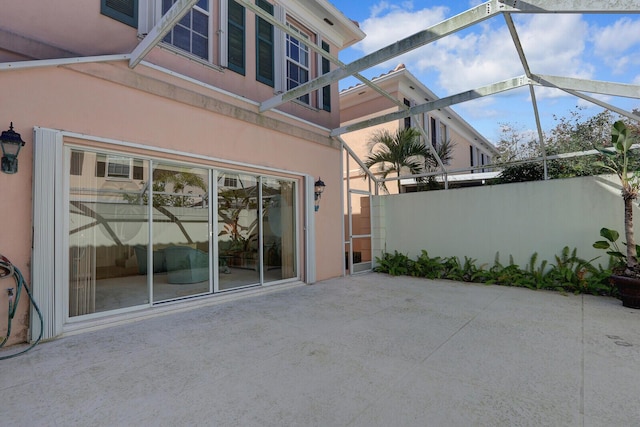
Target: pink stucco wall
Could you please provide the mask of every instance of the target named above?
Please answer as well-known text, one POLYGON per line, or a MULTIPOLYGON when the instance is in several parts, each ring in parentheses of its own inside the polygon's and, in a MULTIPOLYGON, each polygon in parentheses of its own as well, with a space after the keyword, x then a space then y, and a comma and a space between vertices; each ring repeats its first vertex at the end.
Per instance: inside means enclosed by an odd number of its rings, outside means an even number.
MULTIPOLYGON (((176 150, 188 157, 189 153, 312 175, 321 177, 327 186, 316 219, 317 279, 321 280, 342 274, 342 228, 340 150, 328 137, 328 132, 275 113, 268 113, 260 117, 268 126, 247 122, 243 116, 257 115, 257 107, 221 95, 213 91, 165 75, 161 82, 157 73, 147 72, 142 68, 131 71, 123 64, 90 64, 67 67, 55 67, 0 72, 0 90, 4 100, 0 105, 0 123, 3 131, 11 121, 27 143, 19 157, 19 172, 14 175, 0 174, 0 217, 3 221, 0 236, 0 253, 11 259, 23 272, 30 283, 32 181, 33 127, 38 126, 176 150), (229 114, 218 114, 216 108, 229 114)), ((24 340, 26 332, 24 315, 28 299, 23 297, 18 320, 14 322, 13 340, 24 340)), ((5 296, 0 294, 0 320, 7 316, 5 296)), ((202 164, 216 165, 214 161, 198 160, 202 164)))
MULTIPOLYGON (((45 2, 34 0, 26 0, 12 3, 7 10, 0 15, 0 34, 12 35, 15 52, 0 52, 0 62, 22 59, 45 59, 63 57, 90 56, 131 53, 139 42, 137 29, 117 21, 100 13, 100 1, 94 1, 88 8, 86 0, 65 0, 63 7, 57 2, 45 2), (15 56, 17 52, 24 53, 22 57, 15 56), (25 38, 19 43, 15 42, 19 38, 25 38), (33 43, 38 43, 37 49, 33 43)), ((213 58, 210 63, 190 59, 176 51, 167 50, 161 42, 145 56, 144 60, 255 101, 261 102, 275 96, 274 88, 256 80, 255 35, 255 15, 247 9, 245 35, 245 76, 221 67, 219 58, 220 32, 214 31, 210 41, 213 46, 213 58)), ((338 87, 335 83, 332 87, 332 113, 318 109, 316 101, 310 106, 295 102, 279 105, 280 110, 328 128, 339 127, 338 87)), ((318 63, 316 55, 311 53, 311 77, 316 76, 318 63)), ((219 28, 216 2, 212 2, 215 28, 219 28)), ((337 56, 338 46, 330 45, 331 52, 337 56)), ((312 93, 311 97, 315 100, 318 93, 312 93)))
POLYGON ((137 44, 137 30, 101 14, 100 13, 100 1, 72 0, 65 0, 64 3, 35 0, 22 0, 18 2, 11 2, 7 5, 3 3, 3 12, 0 16, 0 28, 5 31, 26 36, 30 39, 45 43, 57 48, 61 48, 78 56, 87 55, 117 54, 130 52, 137 44))

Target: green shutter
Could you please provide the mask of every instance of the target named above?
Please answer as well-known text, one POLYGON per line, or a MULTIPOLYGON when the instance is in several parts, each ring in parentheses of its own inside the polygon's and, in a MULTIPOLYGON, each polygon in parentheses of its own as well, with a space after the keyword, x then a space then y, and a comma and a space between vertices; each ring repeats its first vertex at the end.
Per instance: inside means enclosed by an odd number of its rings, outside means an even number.
POLYGON ((228 68, 245 76, 245 8, 233 0, 228 0, 228 68))
MULTIPOLYGON (((272 25, 260 17, 256 16, 256 79, 261 82, 273 87, 275 82, 274 73, 274 29, 272 25)), ((256 5, 273 16, 274 6, 264 0, 256 0, 256 5)))
MULTIPOLYGON (((327 85, 322 88, 322 109, 326 111, 331 112, 331 86, 327 85)), ((322 74, 327 74, 330 70, 330 61, 322 56, 322 74)), ((330 48, 329 44, 323 41, 321 44, 322 49, 327 52, 330 52, 330 48)))
POLYGON ((138 23, 138 0, 101 0, 101 13, 112 18, 131 26, 137 29, 138 23))

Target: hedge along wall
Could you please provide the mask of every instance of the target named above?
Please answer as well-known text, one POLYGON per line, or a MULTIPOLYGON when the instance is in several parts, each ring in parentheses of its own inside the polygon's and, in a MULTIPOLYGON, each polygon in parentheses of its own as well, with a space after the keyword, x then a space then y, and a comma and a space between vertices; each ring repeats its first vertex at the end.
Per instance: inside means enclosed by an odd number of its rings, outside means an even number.
MULTIPOLYGON (((372 200, 372 247, 374 259, 384 252, 398 251, 414 258, 424 249, 432 256, 458 256, 462 261, 465 256, 476 259, 478 265, 485 263, 492 265, 498 251, 502 264, 507 264, 511 254, 516 264, 525 267, 534 251, 538 253, 538 261, 545 259, 552 263, 564 247, 577 248, 579 257, 587 259, 601 256, 594 264, 608 265, 608 256, 601 250, 592 248, 593 241, 600 240, 599 231, 602 227, 618 229, 624 241, 623 202, 615 175, 520 183, 392 195, 374 196, 372 200)), ((634 202, 635 234, 640 242, 640 210, 634 202)))

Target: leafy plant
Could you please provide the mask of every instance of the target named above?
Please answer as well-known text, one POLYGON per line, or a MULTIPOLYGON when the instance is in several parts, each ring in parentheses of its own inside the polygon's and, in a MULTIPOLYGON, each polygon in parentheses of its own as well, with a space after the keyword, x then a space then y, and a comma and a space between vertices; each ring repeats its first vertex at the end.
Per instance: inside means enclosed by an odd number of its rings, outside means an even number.
POLYGON ((528 162, 508 166, 503 169, 498 178, 498 183, 510 183, 531 181, 535 181, 544 179, 544 170, 542 164, 534 162, 528 162))
MULTIPOLYGON (((153 192, 153 206, 157 208, 170 206, 173 207, 190 207, 193 202, 194 191, 199 190, 206 195, 208 187, 205 179, 201 176, 192 172, 157 169, 153 174, 152 188, 153 192)), ((147 205, 149 201, 149 191, 142 191, 138 194, 123 194, 123 199, 132 204, 142 204, 147 205)), ((142 181, 142 185, 149 184, 142 181)))
POLYGON ((431 279, 441 278, 444 271, 441 258, 440 257, 430 258, 426 250, 422 250, 421 255, 417 258, 413 264, 413 268, 410 272, 410 275, 417 277, 425 277, 431 279))
MULTIPOLYGON (((640 277, 633 226, 633 211, 632 202, 637 199, 640 188, 640 174, 636 171, 632 171, 630 167, 629 161, 631 150, 636 138, 621 120, 614 123, 611 132, 611 140, 614 150, 598 149, 604 157, 603 161, 596 162, 596 165, 616 174, 618 176, 621 186, 621 193, 624 203, 624 224, 626 244, 626 250, 624 254, 625 268, 623 274, 627 276, 640 277)), ((616 252, 623 253, 618 250, 616 252)))
POLYGON ((219 219, 223 224, 218 236, 229 236, 231 244, 229 249, 236 251, 249 251, 251 245, 255 245, 257 238, 258 220, 256 217, 250 224, 243 224, 243 220, 246 216, 248 212, 256 211, 258 207, 256 191, 255 187, 248 189, 225 189, 219 193, 219 206, 218 213, 219 219))
MULTIPOLYGON (((620 248, 617 243, 620 234, 615 230, 610 229, 603 227, 600 231, 600 236, 606 239, 597 241, 593 244, 594 248, 606 250, 606 253, 611 256, 614 264, 613 270, 619 272, 625 269, 626 263, 626 256, 620 248)), ((636 257, 640 257, 640 245, 636 245, 636 257)))
POLYGON ((378 264, 373 271, 397 275, 408 275, 433 279, 447 279, 460 281, 522 287, 535 290, 540 289, 599 295, 615 295, 615 289, 609 282, 608 278, 611 273, 611 263, 609 268, 595 267, 592 263, 595 259, 585 260, 577 256, 577 250, 564 247, 559 255, 555 257, 555 264, 550 264, 545 260, 538 262, 538 254, 534 253, 524 269, 515 264, 511 255, 507 265, 502 265, 497 252, 493 265, 487 269, 485 265, 478 266, 475 259, 464 256, 464 263, 457 257, 430 257, 424 249, 416 260, 412 260, 406 255, 396 251, 392 254, 386 253, 381 257, 376 259, 378 264))
MULTIPOLYGON (((394 174, 399 178, 403 172, 414 175, 435 170, 439 166, 428 145, 422 140, 420 132, 415 128, 402 128, 393 133, 385 129, 373 133, 368 142, 369 154, 365 160, 365 166, 373 172, 379 172, 384 179, 390 174, 394 174), (377 171, 371 170, 377 166, 377 171)), ((449 140, 444 140, 436 148, 436 153, 443 163, 452 160, 454 144, 449 140)), ((427 183, 426 187, 437 184, 433 179, 431 183, 423 178, 417 178, 419 183, 427 183)), ((399 193, 401 191, 400 182, 398 179, 397 184, 399 193)), ((384 180, 382 186, 384 190, 388 191, 384 180)), ((424 189, 425 185, 420 185, 420 189, 424 189)))
POLYGON ((393 276, 404 275, 409 275, 409 266, 410 260, 408 256, 395 251, 394 254, 385 253, 382 258, 376 257, 377 265, 374 270, 375 271, 389 274, 393 276))

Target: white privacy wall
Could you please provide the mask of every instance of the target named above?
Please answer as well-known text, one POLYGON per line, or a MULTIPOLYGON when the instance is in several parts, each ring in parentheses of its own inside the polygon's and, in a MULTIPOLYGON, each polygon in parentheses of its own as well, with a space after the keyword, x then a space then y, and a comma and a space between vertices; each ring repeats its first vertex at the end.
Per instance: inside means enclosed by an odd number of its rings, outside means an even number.
MULTIPOLYGON (((475 258, 478 264, 492 264, 498 251, 502 265, 507 263, 512 254, 516 263, 524 267, 534 252, 538 252, 538 262, 545 259, 552 263, 565 245, 578 250, 578 256, 588 259, 601 256, 595 263, 607 264, 608 258, 603 251, 592 248, 593 241, 599 240, 599 231, 602 226, 619 230, 623 241, 623 202, 614 175, 510 184, 393 195, 374 196, 372 201, 373 241, 373 256, 378 257, 384 252, 398 251, 414 258, 425 248, 431 257, 458 256, 462 261, 464 256, 475 258)), ((640 241, 640 211, 636 202, 634 212, 636 235, 640 241)))

